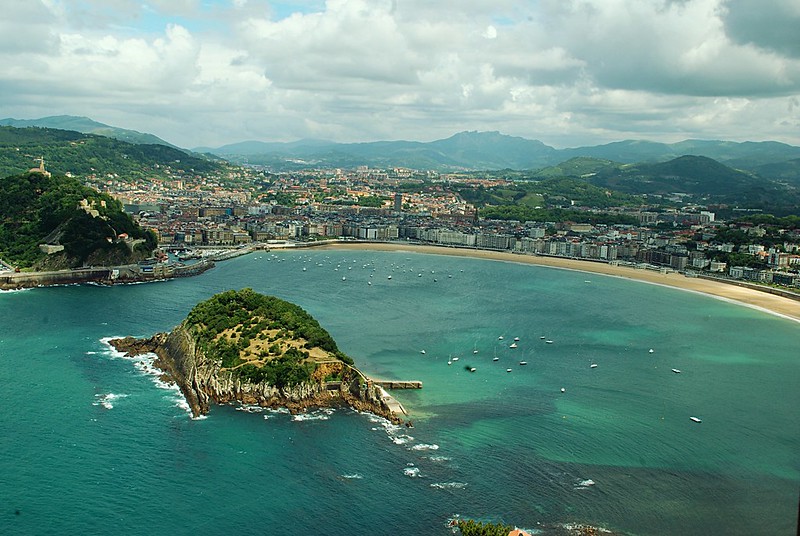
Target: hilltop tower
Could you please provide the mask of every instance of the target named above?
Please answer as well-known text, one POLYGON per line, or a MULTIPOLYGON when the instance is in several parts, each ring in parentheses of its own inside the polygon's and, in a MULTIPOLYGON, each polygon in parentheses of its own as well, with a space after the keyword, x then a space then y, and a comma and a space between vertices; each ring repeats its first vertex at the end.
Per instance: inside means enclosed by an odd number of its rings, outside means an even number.
POLYGON ((39 166, 30 169, 28 173, 40 173, 48 178, 52 174, 45 169, 44 158, 45 157, 41 156, 35 160, 39 160, 39 166))

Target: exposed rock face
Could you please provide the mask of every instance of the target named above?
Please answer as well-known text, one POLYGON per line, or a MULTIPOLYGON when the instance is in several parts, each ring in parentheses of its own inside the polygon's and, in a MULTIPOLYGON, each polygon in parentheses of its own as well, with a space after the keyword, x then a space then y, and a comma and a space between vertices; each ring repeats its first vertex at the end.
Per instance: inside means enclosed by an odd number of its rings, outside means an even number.
POLYGON ((267 407, 284 407, 295 413, 312 408, 346 405, 360 411, 370 412, 388 419, 397 424, 403 422, 390 409, 382 398, 378 389, 366 383, 358 371, 346 364, 341 364, 342 381, 334 390, 318 379, 311 382, 281 388, 264 382, 256 383, 245 381, 230 371, 220 370, 221 364, 213 359, 209 359, 197 345, 191 332, 182 324, 169 333, 160 333, 148 339, 127 338, 111 340, 110 344, 120 351, 132 356, 144 353, 154 353, 158 356, 154 364, 179 386, 191 409, 193 416, 208 414, 211 403, 239 402, 267 407))

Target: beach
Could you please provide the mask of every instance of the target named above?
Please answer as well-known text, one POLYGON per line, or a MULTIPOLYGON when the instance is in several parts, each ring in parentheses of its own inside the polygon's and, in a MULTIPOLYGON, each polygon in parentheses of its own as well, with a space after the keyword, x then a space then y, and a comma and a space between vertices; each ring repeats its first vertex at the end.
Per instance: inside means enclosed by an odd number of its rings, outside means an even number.
POLYGON ((736 302, 799 322, 800 322, 800 302, 788 298, 749 288, 712 280, 686 276, 675 272, 663 273, 659 271, 640 269, 628 266, 557 257, 541 256, 475 249, 452 248, 439 246, 390 243, 338 243, 334 245, 321 246, 326 249, 342 249, 388 251, 407 251, 439 255, 464 256, 500 261, 521 263, 600 274, 677 288, 683 290, 701 293, 720 299, 736 302))

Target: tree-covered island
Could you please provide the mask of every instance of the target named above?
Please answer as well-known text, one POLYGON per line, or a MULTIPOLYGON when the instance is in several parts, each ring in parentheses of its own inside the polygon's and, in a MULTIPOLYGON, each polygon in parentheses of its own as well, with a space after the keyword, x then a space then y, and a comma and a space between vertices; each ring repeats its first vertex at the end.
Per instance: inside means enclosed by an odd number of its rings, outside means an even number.
POLYGON ((217 294, 194 307, 183 322, 170 333, 160 333, 149 339, 128 338, 112 340, 111 344, 118 350, 134 355, 150 352, 158 354, 154 365, 164 372, 165 379, 177 383, 195 416, 208 413, 211 402, 255 404, 266 407, 285 407, 293 411, 302 411, 308 408, 345 405, 382 416, 396 422, 401 421, 387 403, 381 390, 354 367, 352 359, 339 350, 331 335, 309 314, 299 306, 272 296, 266 296, 247 288, 238 291, 230 290, 217 294))

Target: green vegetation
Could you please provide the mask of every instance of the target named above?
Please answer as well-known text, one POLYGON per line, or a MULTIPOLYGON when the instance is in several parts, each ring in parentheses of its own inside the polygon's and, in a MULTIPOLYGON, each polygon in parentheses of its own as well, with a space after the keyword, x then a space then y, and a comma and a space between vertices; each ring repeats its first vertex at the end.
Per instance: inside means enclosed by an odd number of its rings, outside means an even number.
POLYGON ((218 162, 196 156, 174 148, 158 144, 133 144, 102 136, 79 133, 72 131, 44 128, 17 128, 0 126, 0 176, 23 173, 38 164, 35 160, 43 155, 48 171, 60 174, 68 173, 84 177, 94 176, 99 177, 114 176, 122 180, 145 178, 171 179, 175 174, 205 174, 221 171, 225 167, 218 162))
POLYGON ((200 348, 211 358, 219 361, 223 368, 230 369, 240 377, 252 382, 264 382, 281 387, 295 385, 309 381, 316 365, 308 359, 310 350, 319 349, 348 364, 353 364, 352 359, 340 351, 333 339, 312 316, 298 306, 272 296, 266 296, 246 288, 239 291, 230 290, 218 294, 194 307, 187 317, 186 325, 193 333, 200 348), (263 341, 260 353, 251 359, 243 359, 252 341, 263 341), (302 349, 281 344, 288 340, 296 341, 301 339, 305 341, 302 349))
POLYGON ((75 178, 54 175, 50 177, 40 173, 27 173, 0 179, 0 190, 4 193, 0 198, 0 258, 21 268, 33 267, 39 269, 76 267, 89 263, 97 265, 109 265, 129 263, 149 256, 158 243, 154 234, 141 228, 123 211, 120 203, 111 197, 84 186, 75 178), (48 256, 39 250, 39 244, 62 244, 65 251, 48 256), (84 199, 88 210, 97 211, 90 213, 78 206, 84 199), (131 242, 119 238, 126 234, 131 242))
POLYGON ((560 209, 539 209, 521 205, 488 206, 480 210, 480 216, 487 219, 520 221, 521 222, 531 221, 542 222, 564 222, 568 221, 579 223, 604 224, 608 225, 621 224, 636 225, 639 221, 634 217, 624 214, 591 212, 560 209))
MULTIPOLYGON (((506 217, 501 214, 508 212, 535 213, 544 214, 553 210, 573 206, 600 209, 625 206, 641 206, 642 200, 638 197, 595 186, 581 179, 565 177, 557 177, 536 182, 520 181, 501 187, 487 188, 483 186, 473 187, 458 187, 453 189, 465 200, 478 207, 484 207, 480 214, 494 214, 494 216, 485 215, 494 219, 524 219, 517 217, 506 217)), ((556 216, 541 221, 563 221, 556 216)), ((585 221, 571 216, 566 218, 575 221, 585 221)), ((524 217, 529 220, 538 218, 524 217)))
POLYGON ((458 527, 463 536, 507 536, 514 528, 510 525, 490 523, 491 522, 478 522, 471 519, 459 520, 458 527))
POLYGON ((769 214, 758 214, 739 218, 734 222, 749 223, 756 225, 760 225, 792 230, 800 228, 800 216, 796 215, 791 215, 783 217, 779 217, 769 214))

